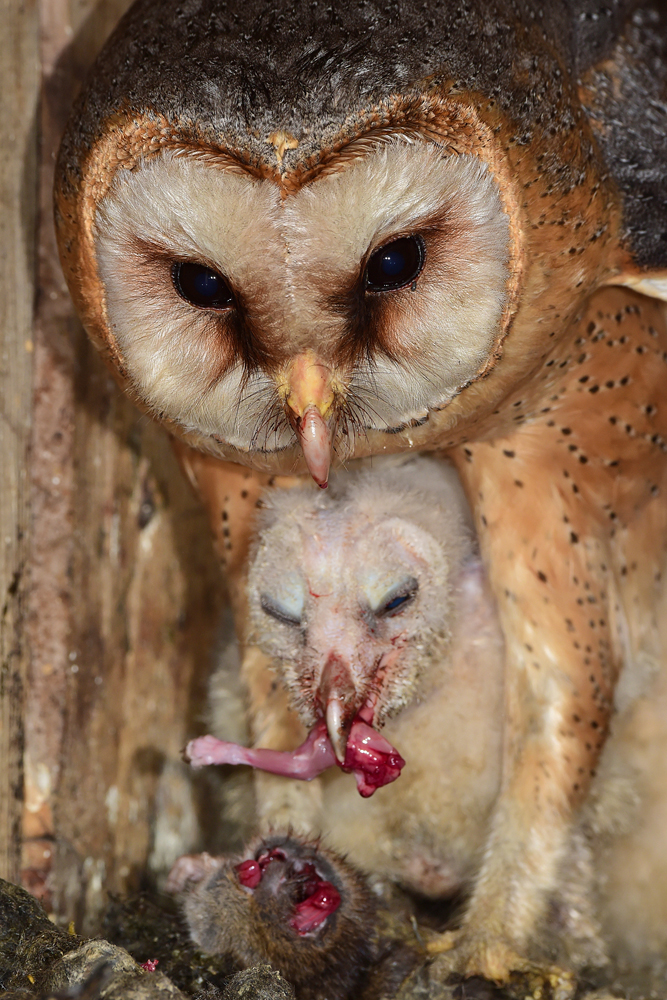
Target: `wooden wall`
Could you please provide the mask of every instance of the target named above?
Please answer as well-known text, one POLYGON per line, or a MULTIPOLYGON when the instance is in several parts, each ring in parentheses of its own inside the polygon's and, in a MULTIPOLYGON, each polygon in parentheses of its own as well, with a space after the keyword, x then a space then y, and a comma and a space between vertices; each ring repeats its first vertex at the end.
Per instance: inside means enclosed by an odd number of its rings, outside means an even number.
POLYGON ((178 469, 165 434, 137 412, 119 392, 86 339, 72 309, 57 260, 52 223, 51 192, 54 157, 70 105, 90 62, 127 5, 126 0, 0 0, 3 28, 11 39, 0 63, 0 85, 5 133, 0 149, 2 284, 0 291, 3 475, 0 484, 0 583, 3 595, 0 690, 0 876, 24 881, 60 919, 75 919, 79 930, 93 929, 108 889, 124 892, 138 886, 147 871, 157 878, 178 850, 199 847, 203 794, 179 760, 181 748, 193 733, 203 731, 202 704, 224 598, 222 581, 211 549, 205 518, 178 469))
POLYGON ((2 474, 0 478, 0 580, 2 611, 0 635, 0 874, 16 875, 20 861, 20 842, 23 787, 22 749, 24 737, 23 711, 28 657, 22 632, 25 611, 29 481, 28 475, 33 347, 33 306, 35 294, 35 254, 37 167, 37 125, 39 82, 39 30, 36 3, 0 0, 0 17, 3 28, 2 57, 0 61, 0 95, 4 133, 0 146, 0 370, 0 449, 2 474))

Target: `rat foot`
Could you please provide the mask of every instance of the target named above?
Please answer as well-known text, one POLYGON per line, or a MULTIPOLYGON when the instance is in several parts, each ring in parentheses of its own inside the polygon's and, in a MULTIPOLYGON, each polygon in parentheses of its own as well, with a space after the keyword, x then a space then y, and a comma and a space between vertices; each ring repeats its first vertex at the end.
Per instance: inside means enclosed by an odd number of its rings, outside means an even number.
POLYGON ((518 975, 525 980, 529 995, 547 995, 556 1000, 571 1000, 576 990, 577 982, 574 974, 555 965, 538 963, 525 958, 504 941, 473 933, 468 927, 438 935, 428 942, 427 949, 430 954, 437 956, 433 968, 434 973, 442 975, 443 980, 453 973, 458 973, 466 977, 480 976, 499 985, 507 984, 518 975))

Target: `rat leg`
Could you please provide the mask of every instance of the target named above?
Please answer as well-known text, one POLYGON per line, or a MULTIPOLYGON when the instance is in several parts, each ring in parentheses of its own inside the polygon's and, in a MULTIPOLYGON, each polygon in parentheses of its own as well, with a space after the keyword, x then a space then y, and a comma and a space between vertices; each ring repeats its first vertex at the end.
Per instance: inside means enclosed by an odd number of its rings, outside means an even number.
MULTIPOLYGON (((190 448, 176 439, 172 443, 180 464, 206 509, 227 585, 242 655, 240 675, 248 695, 248 718, 253 745, 284 752, 299 746, 308 735, 295 713, 289 708, 287 696, 272 667, 272 661, 255 646, 244 645, 247 614, 246 583, 249 550, 253 536, 257 511, 262 493, 267 489, 290 489, 311 481, 309 477, 269 475, 205 455, 190 448)), ((321 790, 317 779, 309 783, 288 780, 273 774, 258 771, 254 774, 259 828, 266 831, 272 828, 290 828, 306 836, 321 828, 321 790)))
MULTIPOLYGON (((288 694, 273 668, 272 661, 255 646, 249 646, 244 650, 241 672, 248 693, 249 721, 253 745, 284 751, 300 746, 307 737, 307 731, 288 703, 288 694)), ((323 828, 321 781, 317 778, 309 782, 291 780, 264 771, 254 771, 258 826, 260 831, 267 832, 273 829, 290 828, 300 835, 312 836, 323 828)))

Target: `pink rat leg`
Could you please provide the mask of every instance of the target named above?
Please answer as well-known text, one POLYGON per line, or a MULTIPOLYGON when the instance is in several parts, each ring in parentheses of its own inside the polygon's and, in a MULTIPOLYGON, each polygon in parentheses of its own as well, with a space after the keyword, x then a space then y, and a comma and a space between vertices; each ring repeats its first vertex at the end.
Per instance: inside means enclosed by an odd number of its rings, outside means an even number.
POLYGON ((184 757, 195 768, 213 764, 245 764, 258 769, 283 776, 310 781, 336 763, 335 756, 328 737, 325 724, 321 722, 314 727, 302 745, 293 751, 280 751, 259 748, 255 749, 246 748, 234 743, 221 741, 212 736, 206 736, 193 740, 187 745, 184 757))
POLYGON ((377 788, 396 780, 400 774, 405 761, 384 737, 357 716, 351 727, 344 764, 337 762, 327 731, 326 723, 321 719, 311 731, 302 745, 293 751, 280 751, 259 748, 253 749, 242 747, 234 743, 221 741, 210 735, 191 741, 185 749, 184 758, 195 768, 215 764, 242 764, 283 776, 309 781, 337 763, 346 773, 354 773, 359 793, 364 797, 370 797, 377 788))

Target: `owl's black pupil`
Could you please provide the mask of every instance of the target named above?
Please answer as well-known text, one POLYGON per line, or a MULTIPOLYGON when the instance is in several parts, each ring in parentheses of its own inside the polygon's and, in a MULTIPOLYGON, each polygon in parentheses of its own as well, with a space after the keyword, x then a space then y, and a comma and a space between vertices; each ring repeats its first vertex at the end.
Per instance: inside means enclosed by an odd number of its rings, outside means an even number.
POLYGON ((398 239, 375 250, 369 258, 365 273, 367 291, 384 291, 398 289, 412 284, 419 275, 423 267, 425 258, 425 247, 422 238, 417 235, 398 239))
POLYGON ((234 303, 233 295, 227 282, 223 276, 216 271, 204 265, 192 262, 178 262, 173 265, 172 272, 172 279, 178 293, 187 301, 194 305, 216 309, 225 309, 231 307, 234 303))

